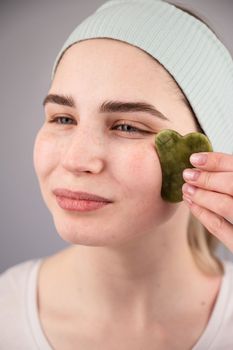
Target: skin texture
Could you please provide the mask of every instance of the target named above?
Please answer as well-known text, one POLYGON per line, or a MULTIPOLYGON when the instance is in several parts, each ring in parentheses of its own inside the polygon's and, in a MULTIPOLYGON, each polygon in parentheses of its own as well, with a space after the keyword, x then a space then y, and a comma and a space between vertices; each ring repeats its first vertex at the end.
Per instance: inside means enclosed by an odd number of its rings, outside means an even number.
MULTIPOLYGON (((38 298, 41 321, 51 342, 64 349, 71 336, 79 343, 82 334, 87 334, 93 341, 106 339, 106 333, 118 345, 124 339, 135 339, 134 348, 139 349, 140 344, 145 347, 145 339, 152 344, 158 340, 180 350, 180 344, 190 345, 199 337, 208 320, 222 277, 213 278, 203 275, 196 266, 187 244, 187 229, 189 209, 184 202, 170 204, 161 198, 162 175, 160 163, 154 142, 155 134, 164 129, 174 129, 182 135, 197 131, 192 115, 177 93, 169 75, 164 68, 142 51, 128 44, 108 39, 92 39, 75 44, 66 51, 59 65, 48 93, 72 95, 78 107, 74 108, 49 103, 45 107, 45 120, 36 137, 34 149, 34 164, 43 199, 52 216, 57 232, 63 240, 71 244, 70 248, 47 259, 40 271, 38 298), (99 210, 83 213, 66 211, 58 206, 52 190, 58 187, 90 192, 112 199, 113 203, 99 210), (145 101, 155 105, 170 121, 163 120, 142 112, 98 114, 98 107, 104 100, 145 101), (124 122, 136 128, 148 131, 148 134, 136 133, 127 134, 119 125, 124 122), (64 115, 74 121, 69 124, 49 123, 52 118, 64 115), (64 316, 67 322, 64 330, 64 316)), ((82 348, 89 348, 86 342, 82 348)), ((111 349, 110 343, 105 347, 111 349)))
POLYGON ((164 200, 171 202, 179 202, 183 200, 182 184, 184 184, 183 171, 187 168, 191 168, 193 167, 189 159, 192 153, 205 152, 209 152, 214 151, 209 140, 204 134, 197 132, 190 133, 184 136, 182 136, 174 130, 168 130, 164 129, 155 136, 155 143, 159 158, 162 170, 162 184, 161 195, 164 200))

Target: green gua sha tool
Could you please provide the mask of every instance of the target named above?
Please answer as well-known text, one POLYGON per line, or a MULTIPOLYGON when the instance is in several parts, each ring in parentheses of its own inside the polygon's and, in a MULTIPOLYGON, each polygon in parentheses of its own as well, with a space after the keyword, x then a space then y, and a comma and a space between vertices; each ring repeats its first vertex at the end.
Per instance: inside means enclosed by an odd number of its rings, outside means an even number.
POLYGON ((190 163, 189 158, 192 153, 205 152, 209 152, 213 151, 212 146, 208 138, 202 133, 198 132, 194 132, 187 134, 184 137, 174 130, 164 129, 155 136, 155 144, 159 157, 162 170, 162 184, 161 195, 164 200, 175 203, 183 200, 182 186, 185 182, 182 175, 185 168, 193 168, 193 165, 190 163))

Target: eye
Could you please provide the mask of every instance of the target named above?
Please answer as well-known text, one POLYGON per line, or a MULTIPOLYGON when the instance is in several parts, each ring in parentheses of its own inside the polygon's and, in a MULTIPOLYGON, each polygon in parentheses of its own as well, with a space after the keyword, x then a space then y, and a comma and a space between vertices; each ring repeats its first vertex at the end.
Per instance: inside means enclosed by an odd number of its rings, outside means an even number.
POLYGON ((123 129, 122 131, 129 134, 141 133, 139 134, 148 134, 151 132, 147 131, 134 127, 133 125, 126 123, 122 123, 124 124, 119 124, 115 126, 114 127, 113 129, 121 127, 123 127, 124 131, 123 129))
POLYGON ((73 119, 68 117, 69 116, 58 116, 60 117, 56 117, 50 120, 49 123, 53 123, 57 124, 66 125, 72 124, 74 121, 73 119), (67 122, 69 123, 66 123, 67 122))
MULTIPOLYGON (((150 132, 148 131, 137 128, 134 126, 128 123, 123 123, 115 126, 112 128, 115 129, 121 127, 123 127, 123 130, 119 130, 127 134, 150 134, 150 132)), ((70 125, 74 123, 75 122, 73 118, 69 118, 68 116, 59 116, 50 120, 49 123, 51 123, 63 125, 70 125)))

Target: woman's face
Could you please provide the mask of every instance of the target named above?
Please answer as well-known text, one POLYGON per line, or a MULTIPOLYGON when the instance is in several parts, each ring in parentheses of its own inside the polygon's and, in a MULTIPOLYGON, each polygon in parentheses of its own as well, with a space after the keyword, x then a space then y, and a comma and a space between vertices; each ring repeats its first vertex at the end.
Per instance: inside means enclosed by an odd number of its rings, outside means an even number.
POLYGON ((154 232, 161 225, 171 218, 181 204, 173 204, 163 201, 160 194, 162 182, 161 168, 154 142, 155 134, 166 128, 173 129, 183 134, 197 130, 191 114, 175 90, 169 74, 159 64, 143 51, 126 43, 108 39, 92 39, 77 43, 66 51, 60 62, 48 94, 71 96, 76 106, 73 107, 50 102, 45 105, 45 120, 36 137, 34 149, 34 164, 43 198, 53 217, 56 228, 62 239, 71 243, 97 246, 120 245, 139 236, 154 232), (60 208, 52 191, 57 188, 64 188, 75 191, 89 192, 110 199, 112 203, 99 209, 87 212, 73 212, 60 208), (103 102, 115 100, 124 102, 145 102, 155 106, 168 120, 144 111, 130 111, 100 112, 99 107, 103 102), (60 116, 65 117, 52 123, 53 119, 60 116))

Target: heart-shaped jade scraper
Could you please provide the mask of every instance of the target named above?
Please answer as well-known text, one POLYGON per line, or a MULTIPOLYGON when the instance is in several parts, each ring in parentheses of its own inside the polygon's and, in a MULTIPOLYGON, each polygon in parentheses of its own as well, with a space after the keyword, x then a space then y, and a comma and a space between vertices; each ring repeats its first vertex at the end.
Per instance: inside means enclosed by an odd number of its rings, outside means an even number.
POLYGON ((195 132, 190 133, 183 136, 174 130, 164 129, 155 136, 155 144, 160 161, 162 172, 162 184, 161 195, 164 200, 175 203, 183 200, 182 195, 182 186, 185 182, 183 178, 183 170, 186 168, 193 168, 193 166, 190 162, 189 159, 192 153, 205 152, 209 152, 213 151, 212 145, 207 137, 203 133, 195 132))

